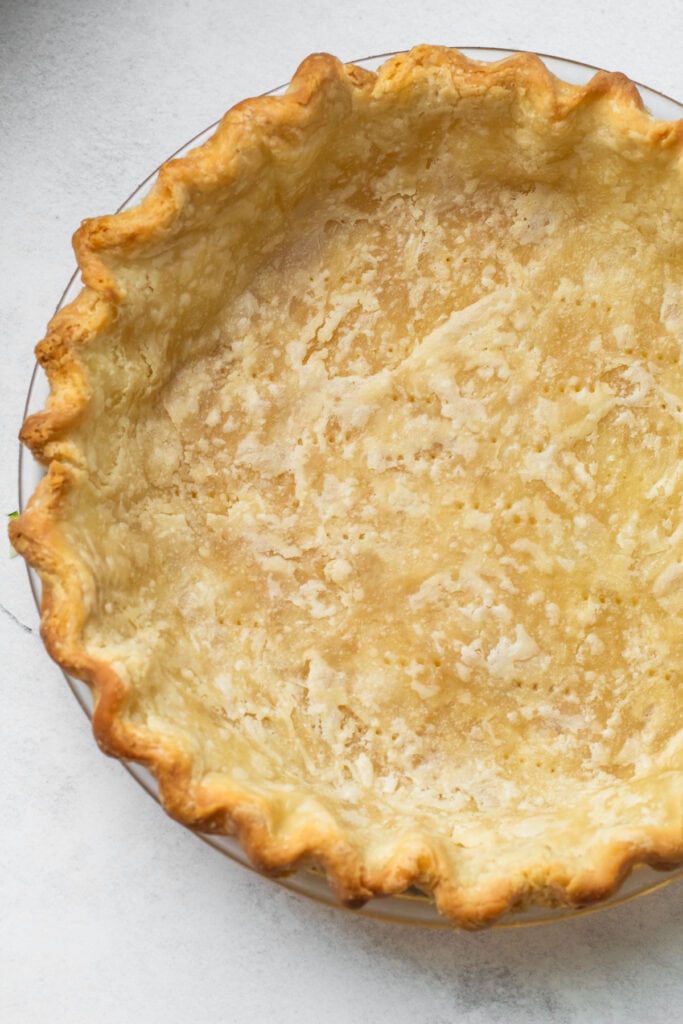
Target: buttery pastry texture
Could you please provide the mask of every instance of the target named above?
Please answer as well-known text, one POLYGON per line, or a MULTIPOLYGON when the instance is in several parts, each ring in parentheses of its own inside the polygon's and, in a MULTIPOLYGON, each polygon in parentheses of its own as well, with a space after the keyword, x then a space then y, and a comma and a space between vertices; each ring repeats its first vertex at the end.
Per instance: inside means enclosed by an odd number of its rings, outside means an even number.
POLYGON ((653 121, 623 75, 599 73, 585 88, 559 82, 530 54, 482 65, 444 48, 420 47, 370 73, 319 54, 304 61, 285 96, 246 101, 228 113, 209 143, 164 167, 148 198, 127 213, 86 221, 74 238, 85 288, 53 321, 37 352, 52 385, 47 409, 25 423, 21 436, 48 469, 26 512, 12 526, 12 541, 42 575, 44 640, 54 659, 95 688, 94 732, 105 751, 149 765, 169 813, 202 830, 236 833, 256 865, 272 873, 317 863, 341 900, 356 903, 417 884, 455 923, 474 928, 528 903, 582 904, 608 896, 635 862, 670 866, 683 861, 683 170, 683 124, 653 121))

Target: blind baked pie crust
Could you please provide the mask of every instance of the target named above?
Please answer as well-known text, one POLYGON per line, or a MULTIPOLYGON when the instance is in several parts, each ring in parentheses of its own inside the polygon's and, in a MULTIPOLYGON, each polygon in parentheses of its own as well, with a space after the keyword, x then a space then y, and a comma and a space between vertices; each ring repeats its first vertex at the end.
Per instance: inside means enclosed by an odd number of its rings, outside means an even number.
POLYGON ((600 72, 583 88, 560 82, 531 54, 483 65, 445 47, 419 47, 371 73, 318 54, 305 60, 284 96, 248 100, 231 110, 206 145, 163 167, 150 195, 131 211, 86 221, 74 238, 85 289, 53 319, 36 352, 52 387, 46 409, 25 421, 21 437, 48 470, 25 511, 10 527, 13 543, 42 576, 42 633, 52 657, 95 690, 94 732, 104 751, 149 766, 169 814, 200 830, 235 834, 256 866, 272 874, 318 864, 340 900, 353 904, 418 885, 457 924, 475 928, 527 903, 580 905, 609 896, 635 862, 667 867, 683 862, 683 288, 683 124, 652 120, 627 78, 600 72))

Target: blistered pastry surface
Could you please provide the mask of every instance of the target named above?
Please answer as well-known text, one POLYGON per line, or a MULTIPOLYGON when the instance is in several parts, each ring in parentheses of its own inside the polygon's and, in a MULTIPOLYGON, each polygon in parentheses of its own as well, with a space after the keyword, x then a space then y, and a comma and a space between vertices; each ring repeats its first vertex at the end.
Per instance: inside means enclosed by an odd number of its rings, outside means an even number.
POLYGON ((681 444, 683 416, 680 152, 653 142, 635 111, 635 132, 617 118, 618 90, 561 121, 513 90, 449 81, 407 61, 352 89, 353 103, 322 112, 295 171, 277 158, 238 194, 219 196, 210 222, 205 197, 197 200, 196 220, 211 223, 212 247, 189 228, 172 244, 151 242, 141 259, 112 260, 112 274, 124 293, 117 316, 79 354, 92 397, 68 436, 78 466, 57 515, 61 534, 94 582, 81 635, 86 656, 113 667, 126 690, 118 714, 131 730, 163 737, 190 757, 193 784, 219 787, 222 779, 269 806, 274 830, 290 836, 310 816, 351 839, 369 874, 381 872, 405 836, 419 835, 463 885, 534 871, 559 887, 582 871, 587 848, 613 841, 645 849, 648 828, 681 837, 683 553, 681 444))

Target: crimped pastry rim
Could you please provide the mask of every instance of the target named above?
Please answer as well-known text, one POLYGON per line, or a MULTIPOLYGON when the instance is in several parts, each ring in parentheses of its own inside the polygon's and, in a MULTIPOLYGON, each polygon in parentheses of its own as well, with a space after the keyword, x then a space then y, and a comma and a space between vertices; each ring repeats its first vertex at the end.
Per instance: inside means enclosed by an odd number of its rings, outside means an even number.
MULTIPOLYGON (((75 649, 61 643, 61 638, 45 626, 45 644, 64 670, 74 668, 100 691, 100 705, 94 714, 94 728, 98 741, 105 751, 123 759, 131 757, 159 773, 163 801, 170 813, 192 828, 220 832, 229 823, 231 833, 235 828, 243 846, 258 869, 268 872, 290 871, 313 856, 316 863, 323 864, 339 899, 351 906, 374 896, 401 892, 426 870, 431 876, 435 866, 419 842, 394 864, 390 879, 363 881, 344 862, 349 854, 341 837, 317 836, 316 849, 274 849, 262 827, 259 813, 238 801, 229 812, 227 804, 190 800, 182 779, 186 769, 169 749, 157 749, 151 757, 145 745, 125 735, 114 720, 118 688, 111 672, 103 671, 75 649), (78 656, 74 662, 69 660, 74 651, 78 656)), ((611 849, 600 865, 602 871, 588 883, 556 895, 569 896, 571 906, 579 908, 612 895, 632 866, 640 863, 666 868, 683 860, 683 847, 660 835, 659 842, 644 850, 611 849)), ((82 268, 88 270, 92 290, 116 303, 116 287, 98 262, 96 252, 109 244, 96 236, 102 221, 106 235, 119 226, 111 223, 117 216, 95 219, 77 233, 76 246, 82 268)), ((453 922, 471 928, 489 924, 515 904, 515 892, 480 893, 477 901, 441 899, 440 908, 453 922)), ((655 123, 644 111, 631 82, 622 75, 601 72, 586 85, 576 89, 582 96, 573 98, 577 105, 595 93, 604 94, 608 92, 622 100, 629 115, 642 129, 644 117, 652 127, 655 123)), ((39 542, 26 517, 10 525, 12 540, 29 562, 49 574, 39 542)), ((58 431, 59 414, 52 413, 24 426, 22 439, 44 458, 46 446, 58 431)), ((683 123, 659 123, 658 140, 666 145, 683 142, 683 123)), ((516 72, 533 75, 539 72, 537 55, 518 53, 510 59, 500 58, 507 64, 516 61, 516 72)), ((175 182, 168 180, 164 197, 158 194, 165 189, 155 187, 150 194, 160 201, 156 212, 163 216, 162 206, 175 182)), ((301 87, 311 86, 303 74, 309 57, 292 81, 301 87)), ((120 237, 113 234, 116 244, 127 241, 131 233, 122 228, 120 237)), ((148 220, 143 226, 144 234, 156 231, 156 225, 148 220)), ((50 606, 50 596, 43 599, 43 611, 50 606)), ((48 339, 55 336, 57 325, 52 325, 48 339)), ((138 193, 155 172, 130 196, 138 193)), ((486 73, 498 65, 486 65, 486 73)), ((349 67, 337 65, 338 73, 349 67)), ((317 60, 330 61, 324 54, 317 60)), ((593 65, 580 64, 589 70, 593 65)), ((563 62, 566 58, 551 58, 563 62)))

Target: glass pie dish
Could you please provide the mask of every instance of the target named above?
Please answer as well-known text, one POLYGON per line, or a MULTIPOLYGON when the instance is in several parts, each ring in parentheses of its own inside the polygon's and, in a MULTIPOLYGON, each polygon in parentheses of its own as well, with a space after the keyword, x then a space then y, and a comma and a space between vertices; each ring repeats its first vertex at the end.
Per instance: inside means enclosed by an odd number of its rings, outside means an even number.
MULTIPOLYGON (((437 914, 432 902, 418 891, 410 890, 403 894, 374 901, 359 912, 387 919, 431 925, 448 925, 437 914)), ((677 875, 668 875, 662 882, 662 876, 650 868, 638 867, 631 872, 618 894, 600 905, 608 906, 657 887, 672 880, 677 875)), ((337 906, 328 890, 323 876, 315 870, 303 870, 277 881, 293 890, 331 905, 337 906)), ((527 909, 517 909, 502 919, 497 926, 519 925, 557 919, 585 912, 576 908, 535 907, 527 909)), ((596 69, 546 56, 546 65, 566 81, 577 84, 583 84, 596 69)), ((673 101, 641 86, 643 97, 655 116, 666 118, 680 116, 680 107, 673 101)), ((203 839, 238 862, 249 866, 246 856, 237 842, 228 837, 207 836, 203 835, 203 839)), ((20 458, 20 506, 22 510, 35 483, 33 468, 29 469, 22 451, 20 458)), ((42 407, 44 395, 34 373, 28 399, 26 412, 31 413, 42 407)), ((128 767, 134 777, 156 798, 156 787, 152 775, 138 766, 129 763, 128 767)), ((85 684, 69 678, 69 683, 86 713, 91 714, 90 692, 85 684)), ((464 48, 464 54, 482 60, 500 59, 511 52, 491 49, 464 48)), ((156 172, 154 172, 132 194, 120 209, 125 209, 137 202, 156 172)), ((187 149, 202 142, 213 131, 213 124, 172 155, 182 155, 187 149)), ((355 62, 371 70, 390 55, 386 54, 355 62)), ((59 306, 72 299, 79 287, 74 276, 59 306)), ((31 573, 31 584, 37 598, 39 587, 38 578, 31 573)))

